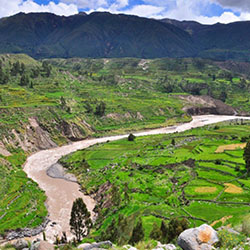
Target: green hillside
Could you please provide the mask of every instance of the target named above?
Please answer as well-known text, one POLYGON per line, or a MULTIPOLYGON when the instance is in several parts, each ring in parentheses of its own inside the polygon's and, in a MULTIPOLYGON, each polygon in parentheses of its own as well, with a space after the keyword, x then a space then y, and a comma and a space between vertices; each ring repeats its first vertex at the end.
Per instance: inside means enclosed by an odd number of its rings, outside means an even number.
POLYGON ((181 21, 167 19, 157 20, 122 14, 113 14, 106 12, 94 12, 90 14, 82 13, 68 17, 59 16, 49 13, 21 13, 5 18, 0 19, 0 53, 25 53, 36 58, 70 58, 74 57, 91 58, 123 58, 127 57, 146 58, 162 58, 166 57, 173 58, 196 57, 208 58, 215 60, 225 60, 250 61, 250 51, 249 36, 248 32, 250 24, 249 22, 240 22, 225 24, 204 25, 191 21, 181 21))
MULTIPOLYGON (((125 132, 172 125, 177 123, 190 121, 191 117, 182 108, 189 105, 178 96, 186 96, 193 94, 200 96, 205 94, 220 99, 233 106, 240 113, 250 112, 250 96, 248 75, 246 71, 239 72, 239 67, 235 67, 233 71, 228 71, 229 65, 220 64, 208 60, 196 59, 166 59, 144 60, 132 58, 114 59, 50 59, 38 61, 26 55, 18 54, 1 54, 0 59, 0 159, 1 171, 0 180, 1 186, 0 213, 0 232, 2 233, 8 229, 37 226, 41 223, 46 215, 44 204, 45 197, 42 191, 38 189, 37 185, 26 177, 21 167, 27 156, 33 152, 74 141, 83 139, 89 136, 101 136, 109 134, 120 134, 125 132), (32 193, 31 201, 27 200, 31 191, 32 193)), ((205 105, 197 103, 199 108, 205 105)))
MULTIPOLYGON (((175 221, 182 224, 181 219, 185 219, 189 227, 193 227, 206 223, 216 228, 228 225, 240 231, 244 218, 250 213, 250 180, 247 176, 243 156, 243 149, 231 146, 231 150, 218 151, 218 148, 242 143, 245 137, 249 138, 250 123, 240 124, 236 122, 196 129, 178 134, 139 137, 132 141, 125 139, 95 146, 74 153, 61 159, 60 163, 70 172, 75 174, 86 194, 94 194, 98 203, 95 210, 99 216, 90 237, 100 240, 112 239, 117 244, 127 244, 137 220, 142 219, 145 235, 144 240, 154 237, 150 235, 152 230, 157 230, 153 225, 159 230, 163 220, 166 225, 175 221)), ((167 234, 167 238, 157 238, 164 242, 174 242, 178 234, 172 234, 170 228, 167 234)), ((176 233, 179 224, 174 224, 176 233)))

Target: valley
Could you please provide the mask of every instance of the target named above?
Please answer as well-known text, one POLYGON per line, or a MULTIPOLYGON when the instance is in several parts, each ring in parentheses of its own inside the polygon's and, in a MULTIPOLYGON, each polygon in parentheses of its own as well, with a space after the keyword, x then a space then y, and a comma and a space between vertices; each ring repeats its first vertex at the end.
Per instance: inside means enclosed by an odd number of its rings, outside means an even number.
POLYGON ((173 59, 169 58, 155 59, 123 58, 87 59, 81 58, 36 60, 24 54, 1 54, 0 59, 1 64, 0 77, 0 172, 0 232, 2 237, 17 237, 16 232, 30 234, 34 231, 39 232, 45 228, 47 239, 51 242, 64 231, 70 236, 68 220, 72 203, 78 196, 83 198, 96 221, 95 225, 86 241, 113 239, 116 244, 127 244, 137 218, 141 217, 146 241, 151 240, 150 235, 152 227, 159 228, 161 221, 169 222, 176 218, 188 219, 190 226, 197 226, 205 222, 217 228, 221 226, 230 225, 240 231, 245 217, 249 212, 249 180, 244 169, 243 148, 249 137, 250 85, 248 64, 210 61, 206 59, 194 58, 173 59), (47 170, 58 161, 69 172, 77 177, 77 183, 47 176, 47 170), (108 228, 120 230, 119 223, 126 225, 123 237, 105 234, 108 228), (135 141, 129 142, 127 138, 132 131, 136 137, 135 141))
MULTIPOLYGON (((66 232, 69 239, 71 234, 69 228, 70 211, 74 200, 78 197, 82 197, 87 206, 90 211, 94 210, 96 203, 90 196, 84 196, 79 190, 78 184, 70 182, 66 180, 52 178, 47 175, 47 170, 61 158, 65 155, 83 148, 88 148, 93 145, 101 143, 116 141, 129 136, 127 135, 121 135, 119 136, 107 137, 95 139, 91 139, 73 143, 72 145, 69 145, 58 148, 42 151, 30 156, 27 160, 24 166, 24 170, 27 174, 27 176, 36 182, 42 190, 44 190, 47 197, 46 203, 48 208, 50 222, 45 231, 47 239, 53 242, 55 235, 61 235, 62 232, 66 232)), ((193 117, 192 122, 173 127, 151 130, 144 132, 135 133, 135 136, 144 136, 162 134, 166 134, 185 131, 190 129, 224 121, 237 120, 243 119, 246 120, 250 120, 250 118, 244 117, 222 116, 201 116, 199 117, 193 117)), ((86 170, 80 168, 79 173, 81 176, 81 172, 86 170)), ((78 151, 76 161, 78 162, 79 153, 78 151)), ((140 145, 133 150, 139 150, 140 145)), ((108 161, 100 159, 102 163, 108 161)), ((111 150, 116 154, 116 149, 111 150)), ((126 152, 126 148, 124 148, 124 152, 126 152)))

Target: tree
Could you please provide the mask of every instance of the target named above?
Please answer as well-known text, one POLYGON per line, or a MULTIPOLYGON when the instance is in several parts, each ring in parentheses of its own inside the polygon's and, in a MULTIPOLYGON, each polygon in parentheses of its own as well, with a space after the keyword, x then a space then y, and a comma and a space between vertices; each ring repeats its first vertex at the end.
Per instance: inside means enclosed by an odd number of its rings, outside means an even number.
POLYGON ((83 237, 89 233, 90 229, 92 226, 92 222, 90 216, 90 214, 82 198, 78 198, 73 202, 72 211, 71 209, 70 227, 71 231, 76 237, 78 241, 80 241, 82 237, 83 237))
POLYGON ((89 114, 93 112, 93 109, 89 102, 86 102, 84 108, 85 106, 86 112, 87 113, 89 114))
POLYGON ((106 230, 102 231, 102 235, 101 239, 104 240, 109 240, 114 243, 115 242, 117 241, 118 232, 117 229, 116 220, 113 218, 110 225, 108 226, 106 230))
POLYGON ((114 184, 111 190, 111 199, 114 206, 119 207, 121 202, 121 198, 119 190, 119 188, 115 185, 114 184))
POLYGON ((171 143, 174 147, 176 143, 175 144, 175 139, 173 138, 171 142, 171 143))
POLYGON ((128 137, 128 141, 134 141, 136 137, 136 136, 131 133, 130 133, 128 137))
POLYGON ((161 227, 160 228, 162 235, 162 243, 167 243, 167 236, 168 232, 167 227, 164 221, 162 219, 161 227))
POLYGON ((25 86, 29 85, 29 77, 25 75, 22 75, 20 81, 20 86, 25 86))
POLYGON ((183 218, 183 219, 182 219, 175 218, 171 219, 168 225, 167 230, 168 238, 168 242, 170 242, 180 235, 182 232, 188 228, 188 222, 187 220, 183 218))
POLYGON ((142 221, 140 217, 136 225, 133 230, 132 235, 130 239, 129 244, 132 244, 133 245, 143 240, 144 236, 143 226, 142 225, 142 221))
POLYGON ((227 98, 227 94, 225 90, 226 89, 223 89, 220 94, 219 97, 220 100, 224 102, 225 102, 227 98))
POLYGON ((95 114, 99 116, 103 116, 105 113, 106 106, 104 102, 102 100, 96 107, 96 109, 95 114))
POLYGON ((42 67, 46 77, 49 77, 51 75, 51 71, 52 69, 48 62, 44 61, 43 60, 42 67))
POLYGON ((127 181, 124 185, 124 198, 125 204, 128 204, 130 200, 129 193, 129 189, 127 181))
POLYGON ((11 71, 11 75, 14 76, 15 76, 20 73, 20 69, 21 67, 19 61, 18 61, 12 65, 11 71))
POLYGON ((243 156, 246 164, 246 169, 248 174, 250 171, 250 142, 249 140, 244 150, 244 152, 243 156))

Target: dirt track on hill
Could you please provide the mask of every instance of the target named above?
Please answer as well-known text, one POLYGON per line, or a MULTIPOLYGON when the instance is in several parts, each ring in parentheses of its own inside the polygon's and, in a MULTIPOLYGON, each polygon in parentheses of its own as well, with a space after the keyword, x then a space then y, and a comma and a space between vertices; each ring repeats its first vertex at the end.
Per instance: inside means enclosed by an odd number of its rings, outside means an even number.
MULTIPOLYGON (((24 166, 24 170, 30 178, 37 182, 41 189, 45 191, 47 198, 46 204, 48 209, 50 222, 47 226, 45 231, 47 239, 52 242, 55 240, 55 234, 60 236, 63 231, 67 233, 68 239, 72 237, 69 226, 70 211, 74 200, 79 197, 82 197, 88 208, 91 212, 93 218, 94 215, 93 210, 95 206, 95 201, 90 196, 86 196, 81 192, 79 190, 79 186, 77 183, 69 182, 63 179, 58 179, 52 178, 47 175, 46 171, 62 157, 75 151, 86 148, 97 143, 103 143, 109 140, 110 141, 118 140, 126 137, 129 135, 121 135, 117 136, 112 136, 94 139, 89 139, 77 142, 64 146, 38 152, 30 156, 27 160, 24 166)), ((192 121, 188 123, 176 126, 164 128, 155 129, 142 132, 134 133, 137 136, 142 136, 180 132, 194 128, 204 126, 210 124, 236 119, 250 119, 250 117, 222 116, 209 115, 202 116, 194 116, 192 121)))

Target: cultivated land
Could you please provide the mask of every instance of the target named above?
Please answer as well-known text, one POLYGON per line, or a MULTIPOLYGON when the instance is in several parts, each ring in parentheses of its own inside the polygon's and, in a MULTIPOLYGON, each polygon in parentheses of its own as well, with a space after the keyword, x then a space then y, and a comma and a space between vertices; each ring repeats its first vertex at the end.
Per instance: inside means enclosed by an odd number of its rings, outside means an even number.
MULTIPOLYGON (((191 104, 177 96, 200 95, 208 95, 219 98, 235 108, 236 112, 244 114, 250 111, 248 70, 242 72, 240 64, 236 68, 226 64, 198 59, 165 59, 145 60, 129 58, 119 59, 50 59, 42 61, 35 60, 25 55, 12 55, 8 54, 0 56, 2 76, 8 75, 8 79, 1 77, 0 100, 0 163, 1 169, 0 182, 4 184, 0 188, 0 231, 2 235, 6 230, 27 227, 36 227, 45 219, 47 212, 44 202, 47 197, 32 180, 27 177, 22 168, 27 156, 36 151, 62 145, 72 141, 81 140, 89 136, 97 137, 107 135, 118 134, 171 125, 181 122, 187 122, 191 120, 191 116, 183 108, 193 108, 191 104), (20 65, 19 70, 13 71, 15 62, 23 63, 24 69, 20 65)), ((203 112, 201 108, 206 107, 206 103, 202 102, 195 105, 203 112)), ((231 140, 228 144, 241 143, 231 140)), ((205 112, 216 111, 213 107, 205 112)), ((217 187, 216 192, 221 189, 217 187)))
POLYGON ((130 142, 126 139, 93 146, 87 149, 79 151, 61 159, 60 163, 70 172, 75 174, 86 194, 92 194, 98 201, 98 206, 95 210, 99 215, 95 228, 92 232, 90 237, 96 237, 100 239, 105 239, 105 233, 113 218, 117 221, 122 214, 128 222, 125 227, 123 234, 118 237, 117 242, 125 244, 129 238, 137 219, 142 216, 145 239, 148 239, 154 222, 160 226, 162 218, 167 222, 172 218, 187 218, 191 227, 206 223, 210 224, 217 228, 224 225, 241 230, 241 225, 245 217, 250 211, 250 181, 246 174, 243 156, 243 151, 240 147, 233 150, 216 153, 217 148, 221 146, 240 143, 241 139, 249 136, 250 121, 242 122, 229 122, 169 135, 160 135, 141 137, 137 137, 135 141, 130 142))

